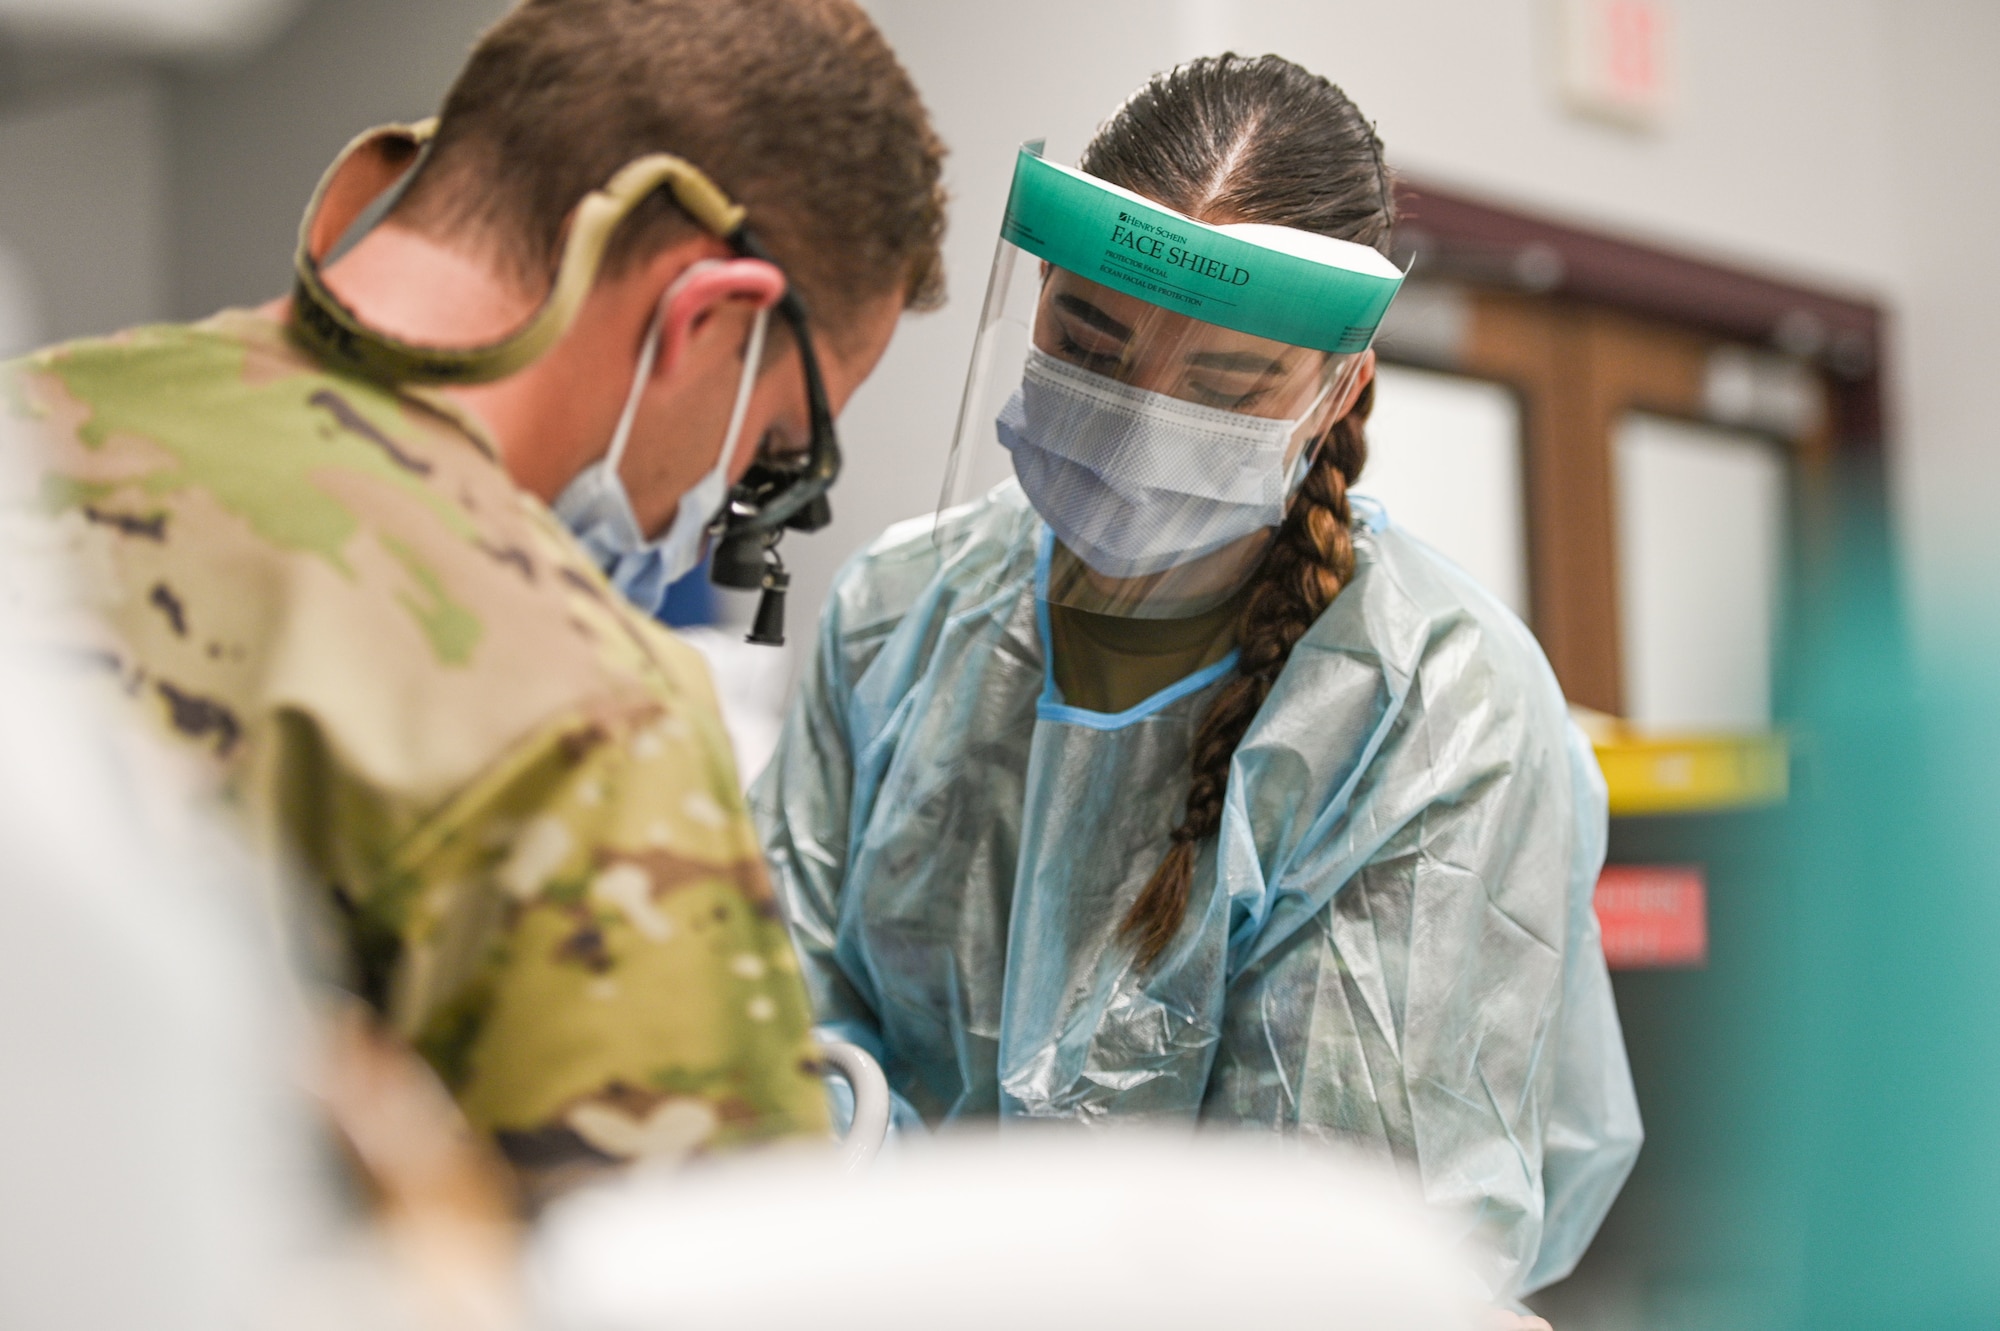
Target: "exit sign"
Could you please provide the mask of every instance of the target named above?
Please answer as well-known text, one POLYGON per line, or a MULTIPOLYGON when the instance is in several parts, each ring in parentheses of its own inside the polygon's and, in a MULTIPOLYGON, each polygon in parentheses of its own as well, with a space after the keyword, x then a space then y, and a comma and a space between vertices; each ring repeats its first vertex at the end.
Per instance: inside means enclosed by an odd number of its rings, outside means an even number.
POLYGON ((1565 103, 1581 114, 1635 128, 1656 128, 1664 118, 1671 98, 1671 16, 1666 0, 1554 0, 1558 17, 1560 85, 1565 103))
POLYGON ((1594 897, 1607 963, 1614 970, 1700 968, 1706 963, 1708 947, 1705 871, 1699 866, 1677 865, 1655 866, 1613 865, 1604 867, 1594 897))

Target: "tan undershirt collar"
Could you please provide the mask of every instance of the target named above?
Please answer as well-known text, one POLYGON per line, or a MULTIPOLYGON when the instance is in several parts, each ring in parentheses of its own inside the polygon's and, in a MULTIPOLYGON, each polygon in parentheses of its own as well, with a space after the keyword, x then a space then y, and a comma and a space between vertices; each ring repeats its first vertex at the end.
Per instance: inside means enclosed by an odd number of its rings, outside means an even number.
POLYGON ((1199 615, 1180 619, 1145 619, 1089 612, 1053 603, 1049 605, 1052 664, 1056 684, 1067 706, 1111 715, 1128 710, 1195 673, 1222 660, 1236 646, 1236 631, 1248 590, 1199 615))

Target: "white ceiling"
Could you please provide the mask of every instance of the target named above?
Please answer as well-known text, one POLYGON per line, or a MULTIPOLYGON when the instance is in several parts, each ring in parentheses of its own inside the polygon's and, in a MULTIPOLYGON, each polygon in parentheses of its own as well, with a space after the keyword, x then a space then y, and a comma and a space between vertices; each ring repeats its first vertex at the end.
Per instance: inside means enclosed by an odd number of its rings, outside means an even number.
POLYGON ((300 0, 0 0, 0 29, 21 40, 74 43, 138 54, 165 55, 218 55, 250 49, 271 36, 298 9, 300 0))

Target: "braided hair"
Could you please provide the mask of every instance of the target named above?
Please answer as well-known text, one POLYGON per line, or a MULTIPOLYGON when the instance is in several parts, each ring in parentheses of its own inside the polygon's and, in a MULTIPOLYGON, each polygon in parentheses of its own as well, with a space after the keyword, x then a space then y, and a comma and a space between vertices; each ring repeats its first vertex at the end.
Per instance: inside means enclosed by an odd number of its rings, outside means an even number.
MULTIPOLYGON (((1250 58, 1229 54, 1195 60, 1151 79, 1098 131, 1079 163, 1085 171, 1206 222, 1258 222, 1304 229, 1386 250, 1394 221, 1393 199, 1379 139, 1349 98, 1332 83, 1274 55, 1250 58)), ((1142 965, 1151 965, 1166 950, 1183 922, 1200 845, 1219 830, 1232 756, 1300 640, 1353 576, 1355 562, 1348 491, 1366 462, 1365 422, 1374 399, 1371 382, 1344 416, 1332 425, 1251 583, 1238 627, 1239 665, 1202 720, 1193 745, 1191 787, 1169 850, 1122 923, 1142 965)))

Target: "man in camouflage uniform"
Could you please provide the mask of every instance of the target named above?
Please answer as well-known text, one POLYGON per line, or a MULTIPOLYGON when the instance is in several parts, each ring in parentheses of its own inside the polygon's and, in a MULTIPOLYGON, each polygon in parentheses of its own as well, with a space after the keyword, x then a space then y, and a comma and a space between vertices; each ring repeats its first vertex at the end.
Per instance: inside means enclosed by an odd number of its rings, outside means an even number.
MULTIPOLYGON (((624 475, 637 513, 658 531, 691 481, 715 465, 757 298, 723 280, 675 284, 694 263, 744 264, 664 202, 626 226, 575 323, 544 359, 495 384, 462 390, 404 388, 328 368, 288 335, 285 303, 48 350, 6 372, 7 405, 42 439, 40 502, 71 542, 86 609, 62 643, 101 663, 136 703, 205 760, 265 855, 321 888, 343 927, 357 986, 446 1079, 465 1110, 540 1187, 635 1157, 672 1157, 827 1127, 804 994, 761 860, 710 684, 698 657, 620 598, 544 504, 605 448, 656 308, 670 329, 624 475)), ((903 71, 850 0, 528 0, 482 41, 446 105, 433 154, 387 222, 328 274, 352 310, 418 342, 488 342, 538 302, 575 202, 637 155, 668 150, 692 161, 738 202, 808 303, 835 410, 876 361, 902 308, 927 298, 937 268, 939 151, 903 71)), ((796 434, 805 415, 797 347, 778 345, 755 382, 746 439, 796 434)))

